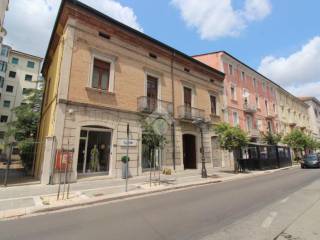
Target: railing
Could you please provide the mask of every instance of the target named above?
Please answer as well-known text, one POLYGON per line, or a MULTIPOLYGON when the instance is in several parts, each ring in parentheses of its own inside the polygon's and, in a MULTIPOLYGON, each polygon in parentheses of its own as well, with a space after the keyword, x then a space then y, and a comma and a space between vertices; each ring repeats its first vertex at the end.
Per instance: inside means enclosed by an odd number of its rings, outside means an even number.
POLYGON ((172 115, 173 111, 173 107, 172 103, 165 101, 159 100, 157 99, 144 96, 140 96, 142 97, 138 97, 138 111, 144 113, 148 113, 148 114, 152 113, 163 114, 168 114, 172 115))
POLYGON ((278 115, 276 113, 272 112, 267 112, 267 117, 265 118, 271 119, 276 117, 278 115))
POLYGON ((178 109, 179 118, 181 119, 188 120, 202 119, 203 121, 205 118, 205 111, 200 109, 195 108, 183 105, 184 106, 179 106, 178 109))
POLYGON ((259 130, 257 129, 251 128, 253 129, 249 129, 248 132, 250 136, 254 137, 258 137, 260 134, 259 130))
POLYGON ((253 113, 257 111, 257 107, 248 103, 244 103, 243 108, 245 112, 249 113, 253 113))
POLYGON ((215 114, 212 114, 210 115, 211 121, 213 124, 218 123, 222 122, 221 121, 221 117, 220 116, 215 114))

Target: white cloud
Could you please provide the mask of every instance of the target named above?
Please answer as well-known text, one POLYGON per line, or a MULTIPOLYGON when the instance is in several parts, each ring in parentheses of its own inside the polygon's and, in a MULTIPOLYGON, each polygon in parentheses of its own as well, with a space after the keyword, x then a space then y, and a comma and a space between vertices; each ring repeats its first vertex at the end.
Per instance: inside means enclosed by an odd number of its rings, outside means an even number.
POLYGON ((278 83, 285 87, 289 86, 296 87, 294 88, 306 87, 305 83, 306 84, 315 84, 319 83, 320 79, 320 36, 316 36, 307 43, 298 51, 294 53, 287 57, 280 57, 268 56, 263 58, 260 64, 259 71, 278 83))
POLYGON ((295 95, 301 97, 310 96, 317 97, 320 101, 320 81, 317 82, 304 84, 303 84, 299 86, 290 86, 286 89, 290 92, 295 95))
MULTIPOLYGON (((10 1, 9 10, 6 14, 5 22, 5 26, 9 34, 5 38, 5 43, 11 45, 15 49, 44 57, 51 33, 57 14, 60 3, 60 0, 13 0, 15 1, 10 1)), ((143 31, 137 20, 136 16, 131 8, 122 5, 114 0, 81 0, 86 4, 116 19, 121 22, 130 26, 140 31, 143 31)))
POLYGON ((248 23, 252 21, 261 20, 271 13, 271 5, 269 0, 245 0, 243 9, 234 9, 231 0, 171 0, 171 3, 180 10, 183 19, 189 27, 193 27, 197 29, 202 39, 212 40, 223 37, 230 36, 238 36, 242 30, 246 28, 248 23))

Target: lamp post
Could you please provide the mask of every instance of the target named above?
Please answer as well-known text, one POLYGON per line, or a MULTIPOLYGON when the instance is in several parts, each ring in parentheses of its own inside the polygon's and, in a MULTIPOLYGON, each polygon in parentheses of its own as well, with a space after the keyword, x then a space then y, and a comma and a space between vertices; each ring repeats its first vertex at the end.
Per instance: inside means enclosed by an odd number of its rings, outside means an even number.
POLYGON ((194 121, 193 120, 193 124, 199 127, 201 140, 201 151, 200 149, 201 155, 201 164, 202 162, 201 177, 203 178, 207 178, 207 173, 205 161, 204 150, 203 131, 203 127, 205 126, 206 122, 202 119, 198 119, 194 121))

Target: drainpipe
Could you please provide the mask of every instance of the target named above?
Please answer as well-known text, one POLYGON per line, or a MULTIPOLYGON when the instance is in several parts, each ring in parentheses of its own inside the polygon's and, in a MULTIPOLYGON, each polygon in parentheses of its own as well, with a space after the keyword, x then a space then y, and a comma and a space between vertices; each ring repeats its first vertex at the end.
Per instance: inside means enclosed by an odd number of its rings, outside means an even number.
POLYGON ((173 149, 172 153, 173 163, 173 169, 176 170, 176 145, 175 128, 175 99, 174 82, 173 66, 174 62, 175 52, 173 49, 172 53, 171 62, 171 72, 172 90, 172 104, 173 108, 172 115, 173 113, 172 131, 172 145, 173 149))

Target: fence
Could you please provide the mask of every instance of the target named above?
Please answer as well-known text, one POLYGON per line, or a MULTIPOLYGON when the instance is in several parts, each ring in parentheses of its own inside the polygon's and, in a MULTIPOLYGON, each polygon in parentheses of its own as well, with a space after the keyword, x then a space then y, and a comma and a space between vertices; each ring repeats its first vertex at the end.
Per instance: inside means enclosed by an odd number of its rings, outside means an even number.
POLYGON ((40 145, 45 143, 39 142, 31 142, 25 141, 23 142, 7 144, 0 155, 0 185, 6 186, 12 184, 17 184, 31 182, 35 181, 33 174, 34 166, 36 155, 36 150, 40 145))
POLYGON ((247 169, 248 170, 259 170, 272 169, 284 167, 293 165, 292 164, 291 156, 290 152, 290 148, 282 146, 261 145, 255 144, 250 144, 247 148, 243 149, 241 158, 239 160, 240 168, 243 170, 247 169))

